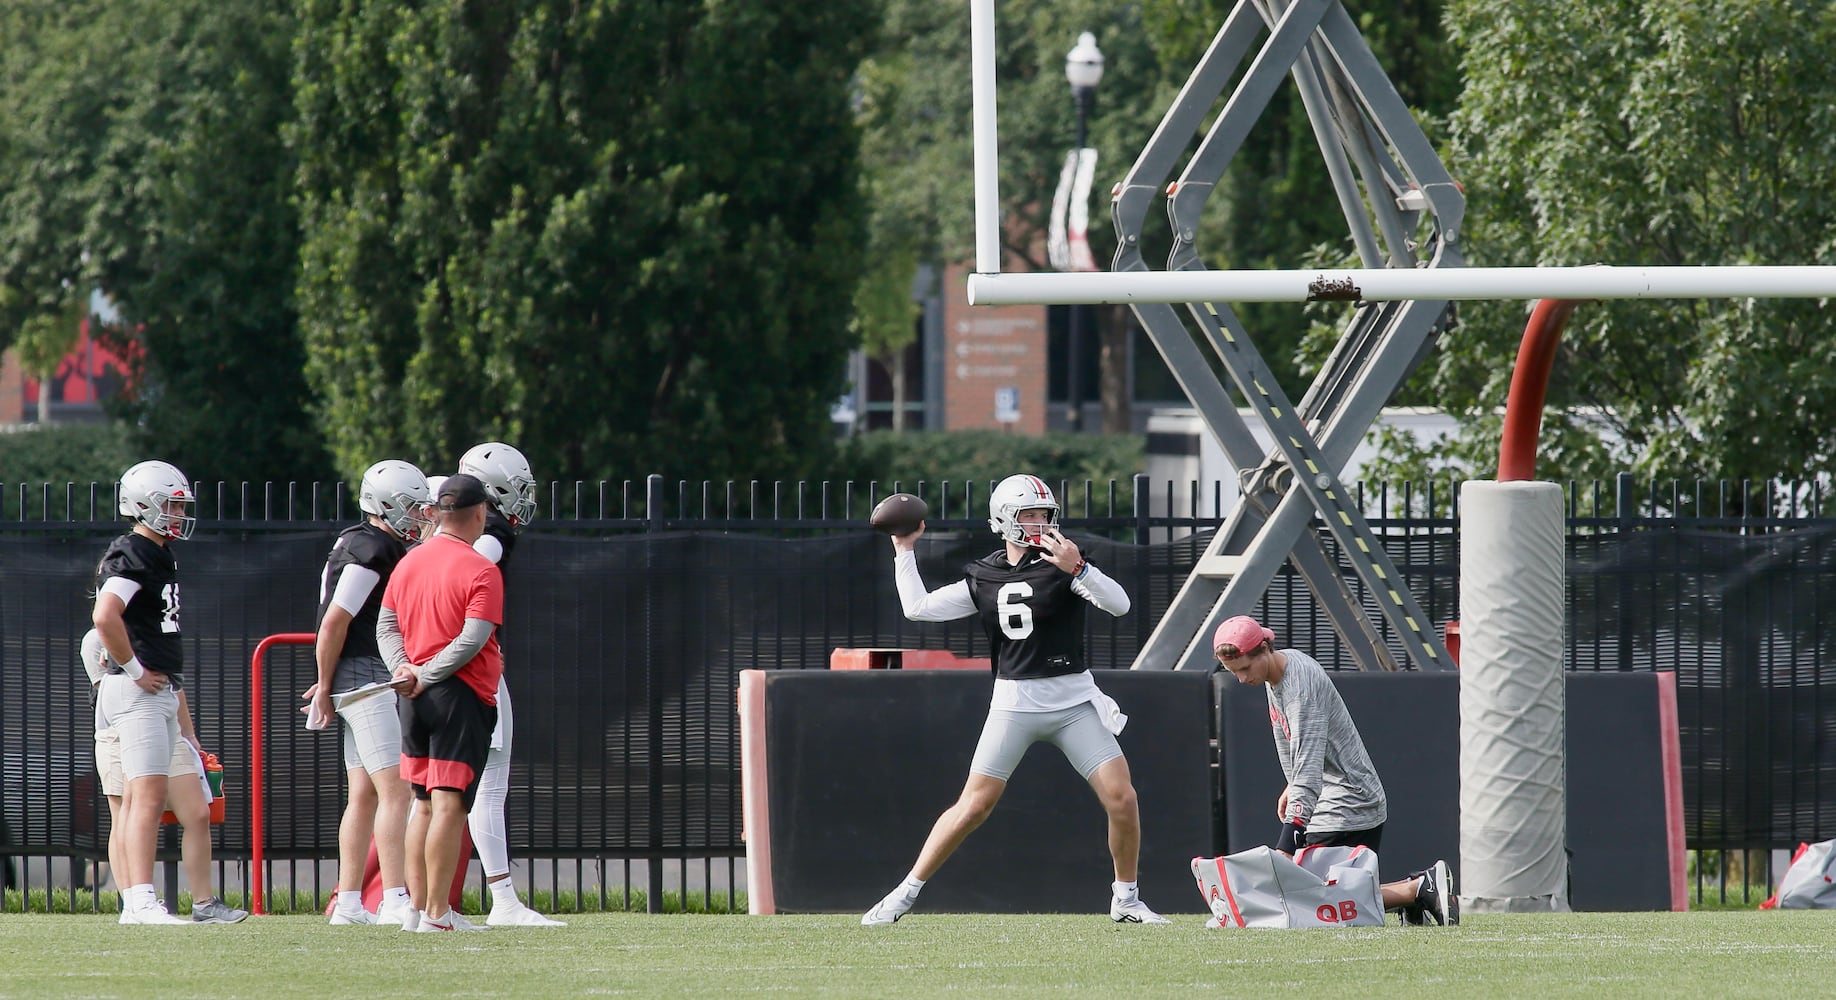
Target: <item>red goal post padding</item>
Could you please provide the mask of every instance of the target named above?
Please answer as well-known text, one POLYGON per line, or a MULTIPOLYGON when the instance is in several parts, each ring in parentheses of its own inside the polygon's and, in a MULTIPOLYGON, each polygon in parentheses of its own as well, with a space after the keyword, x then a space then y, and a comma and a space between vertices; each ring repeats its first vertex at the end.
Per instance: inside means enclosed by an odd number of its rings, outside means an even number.
POLYGON ((264 803, 265 781, 264 758, 264 658, 272 647, 280 645, 312 645, 316 643, 316 633, 280 633, 267 636, 258 643, 251 657, 250 676, 250 816, 252 857, 249 900, 250 912, 256 915, 265 915, 264 897, 265 875, 265 826, 264 803))

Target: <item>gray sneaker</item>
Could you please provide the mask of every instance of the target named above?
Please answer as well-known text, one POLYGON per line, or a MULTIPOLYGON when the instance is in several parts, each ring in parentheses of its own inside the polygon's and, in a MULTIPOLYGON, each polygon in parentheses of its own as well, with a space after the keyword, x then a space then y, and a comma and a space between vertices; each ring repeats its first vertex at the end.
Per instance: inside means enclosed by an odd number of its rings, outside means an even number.
POLYGON ((232 924, 244 920, 248 915, 247 911, 230 907, 219 899, 213 897, 201 903, 194 903, 191 916, 192 921, 198 923, 215 923, 232 924))

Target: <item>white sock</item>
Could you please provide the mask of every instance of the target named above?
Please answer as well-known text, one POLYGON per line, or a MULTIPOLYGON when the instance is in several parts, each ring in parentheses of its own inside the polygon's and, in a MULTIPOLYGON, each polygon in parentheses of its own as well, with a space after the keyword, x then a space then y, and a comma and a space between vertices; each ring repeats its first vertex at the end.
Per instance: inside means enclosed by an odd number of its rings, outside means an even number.
POLYGON ((128 887, 124 893, 125 899, 124 908, 130 907, 136 909, 148 908, 157 905, 157 899, 154 888, 149 882, 128 887))
POLYGON ((410 903, 410 896, 405 886, 384 888, 383 899, 384 904, 394 904, 398 906, 410 903))
POLYGON ((337 898, 337 907, 340 912, 353 915, 363 909, 361 890, 339 890, 337 898))
POLYGON ((914 875, 908 875, 901 885, 906 897, 914 899, 918 896, 922 888, 925 884, 925 880, 919 879, 914 875))
POLYGON ((505 907, 514 907, 521 904, 516 894, 513 879, 507 876, 501 879, 488 883, 492 897, 492 908, 505 907))
POLYGON ((1112 884, 1112 890, 1116 897, 1125 901, 1136 898, 1138 894, 1138 883, 1134 881, 1124 882, 1115 880, 1112 884))

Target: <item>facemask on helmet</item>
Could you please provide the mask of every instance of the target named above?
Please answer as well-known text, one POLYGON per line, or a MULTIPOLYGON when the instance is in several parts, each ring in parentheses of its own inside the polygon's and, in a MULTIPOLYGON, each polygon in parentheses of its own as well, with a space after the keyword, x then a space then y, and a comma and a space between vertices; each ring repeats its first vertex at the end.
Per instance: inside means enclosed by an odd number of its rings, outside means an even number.
POLYGON ((121 515, 145 526, 164 538, 181 540, 191 538, 197 519, 190 513, 195 503, 195 495, 188 481, 180 470, 165 461, 150 460, 136 464, 124 473, 118 484, 118 509, 121 515))
POLYGON ((1037 546, 1044 531, 1057 528, 1060 509, 1049 487, 1037 477, 1022 474, 1011 476, 1001 481, 990 496, 990 529, 1005 541, 1020 545, 1037 546), (1030 518, 1023 524, 1020 512, 1042 510, 1046 512, 1044 519, 1030 518))
POLYGON ((391 532, 406 540, 417 541, 423 537, 432 523, 432 497, 426 477, 413 464, 398 460, 385 460, 370 467, 365 473, 361 482, 359 504, 362 511, 379 517, 391 532))
POLYGON ((535 483, 528 461, 516 448, 500 442, 489 442, 472 447, 460 460, 457 471, 478 478, 483 484, 493 503, 514 527, 520 527, 532 520, 536 512, 535 483))

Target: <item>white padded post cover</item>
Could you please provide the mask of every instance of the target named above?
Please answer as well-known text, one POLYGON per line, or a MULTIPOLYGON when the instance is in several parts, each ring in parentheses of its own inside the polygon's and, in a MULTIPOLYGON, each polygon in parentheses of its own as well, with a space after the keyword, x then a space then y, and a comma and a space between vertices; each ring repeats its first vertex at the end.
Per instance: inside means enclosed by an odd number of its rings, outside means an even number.
POLYGON ((1464 907, 1477 912, 1568 910, 1566 853, 1565 703, 1562 670, 1564 647, 1564 505, 1561 487, 1553 483, 1468 481, 1461 488, 1460 877, 1457 888, 1464 907))

